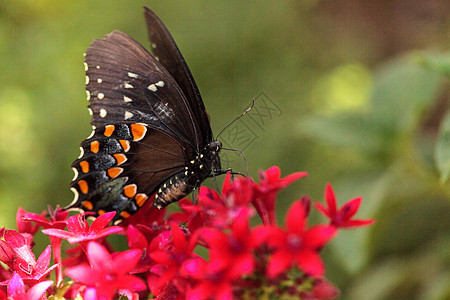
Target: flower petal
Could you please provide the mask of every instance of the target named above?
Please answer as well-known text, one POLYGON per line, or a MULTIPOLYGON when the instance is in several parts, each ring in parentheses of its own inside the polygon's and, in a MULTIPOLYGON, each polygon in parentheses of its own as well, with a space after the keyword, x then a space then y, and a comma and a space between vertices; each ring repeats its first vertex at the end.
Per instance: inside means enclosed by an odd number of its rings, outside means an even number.
POLYGON ((128 250, 120 253, 115 257, 113 262, 112 265, 112 271, 117 274, 123 274, 127 273, 133 269, 139 261, 141 257, 142 251, 138 249, 131 249, 133 250, 128 250))
POLYGON ((339 213, 341 216, 342 220, 348 220, 355 215, 358 210, 361 203, 362 199, 363 198, 359 197, 349 201, 345 204, 343 205, 339 211, 339 213))
POLYGON ((68 268, 65 270, 65 274, 76 281, 87 285, 95 285, 95 283, 99 281, 102 274, 98 272, 91 267, 87 265, 81 265, 77 266, 68 268))
POLYGON ((297 200, 292 204, 287 213, 285 222, 287 230, 292 233, 301 234, 303 231, 306 221, 306 210, 305 212, 306 207, 304 206, 304 202, 300 200, 297 200))
POLYGON ((283 251, 276 251, 272 256, 267 267, 267 275, 272 278, 277 276, 281 274, 283 272, 288 270, 293 262, 291 254, 287 252, 283 251))
POLYGON ((30 288, 26 294, 26 299, 29 300, 40 300, 43 295, 48 288, 53 285, 53 281, 49 280, 47 281, 43 281, 37 284, 30 288))
POLYGON ((86 220, 85 219, 83 214, 80 214, 69 217, 67 221, 67 227, 70 232, 77 234, 81 234, 87 232, 89 228, 89 226, 86 220))
POLYGON ((326 186, 325 193, 325 199, 328 206, 329 215, 334 215, 337 211, 336 205, 336 200, 334 192, 332 188, 332 185, 328 183, 326 186))
POLYGON ((303 243, 310 248, 315 249, 313 250, 318 250, 324 246, 328 241, 332 239, 337 232, 337 228, 333 226, 323 225, 315 225, 306 231, 303 235, 303 243))
POLYGON ((120 276, 116 282, 116 287, 120 289, 128 289, 132 291, 146 290, 147 286, 144 281, 136 276, 130 275, 122 275, 124 276, 120 276))
POLYGON ((297 253, 296 258, 296 262, 298 266, 302 271, 311 276, 319 276, 323 274, 325 270, 325 267, 323 263, 321 258, 317 252, 305 250, 306 251, 301 251, 297 253))
POLYGON ((17 273, 14 273, 8 285, 8 291, 7 289, 8 299, 21 300, 26 300, 25 294, 25 286, 23 281, 17 273))
POLYGON ((114 217, 116 213, 115 211, 111 211, 113 212, 108 212, 101 215, 94 220, 90 228, 90 231, 93 232, 98 232, 105 228, 110 222, 114 217))
POLYGON ((87 247, 87 256, 90 263, 92 267, 96 270, 104 270, 108 272, 111 270, 113 262, 111 255, 106 248, 102 245, 96 242, 89 242, 88 246, 87 247))

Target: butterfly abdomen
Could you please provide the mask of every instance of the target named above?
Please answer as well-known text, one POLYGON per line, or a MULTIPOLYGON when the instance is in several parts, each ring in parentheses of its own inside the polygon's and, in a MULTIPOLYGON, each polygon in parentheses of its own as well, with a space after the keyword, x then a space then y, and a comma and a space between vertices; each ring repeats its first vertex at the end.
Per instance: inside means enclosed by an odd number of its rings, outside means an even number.
POLYGON ((160 187, 158 191, 156 192, 153 205, 159 209, 163 208, 168 205, 179 200, 191 192, 195 188, 199 186, 207 177, 211 175, 211 171, 214 172, 220 170, 220 160, 218 154, 221 148, 221 144, 218 140, 207 145, 194 159, 190 160, 185 168, 165 181, 160 187))

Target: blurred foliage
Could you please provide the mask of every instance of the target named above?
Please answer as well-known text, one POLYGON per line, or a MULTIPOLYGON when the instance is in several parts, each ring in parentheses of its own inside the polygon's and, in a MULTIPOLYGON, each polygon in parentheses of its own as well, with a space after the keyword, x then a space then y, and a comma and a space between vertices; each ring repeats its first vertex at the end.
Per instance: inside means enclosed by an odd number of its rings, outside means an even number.
MULTIPOLYGON (((256 4, 244 1, 93 1, 19 0, 0 2, 0 202, 2 209, 0 225, 13 228, 15 212, 19 206, 31 211, 40 212, 48 205, 67 205, 73 198, 68 188, 72 176, 69 164, 79 155, 78 144, 90 133, 89 116, 85 108, 83 53, 91 41, 119 28, 147 46, 142 6, 147 5, 156 11, 171 31, 190 67, 201 91, 216 133, 247 107, 253 98, 263 92, 277 108, 277 114, 265 114, 259 122, 255 110, 244 121, 254 133, 254 140, 245 151, 251 175, 256 176, 259 169, 279 164, 284 175, 295 171, 308 171, 310 176, 280 194, 279 222, 290 201, 308 192, 316 201, 322 201, 325 182, 332 182, 341 203, 357 196, 364 196, 359 218, 377 218, 377 223, 370 228, 342 233, 324 252, 328 267, 326 276, 342 288, 342 299, 449 299, 450 191, 448 180, 450 171, 449 56, 449 30, 448 1, 318 1, 312 0, 266 1, 256 4)), ((242 159, 231 161, 234 169, 243 170, 242 159)))

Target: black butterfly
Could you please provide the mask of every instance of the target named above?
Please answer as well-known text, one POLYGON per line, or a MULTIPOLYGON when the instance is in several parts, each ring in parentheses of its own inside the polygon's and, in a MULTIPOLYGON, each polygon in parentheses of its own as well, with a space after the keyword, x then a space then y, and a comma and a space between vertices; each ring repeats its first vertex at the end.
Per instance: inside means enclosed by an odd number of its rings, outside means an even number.
POLYGON ((172 37, 160 19, 149 9, 145 7, 145 15, 153 56, 142 46, 128 35, 119 31, 115 31, 91 43, 85 55, 86 89, 92 121, 93 129, 92 135, 81 143, 81 155, 72 164, 75 175, 70 188, 75 194, 75 198, 68 208, 79 208, 99 214, 109 211, 117 211, 116 220, 127 218, 138 210, 155 193, 153 207, 162 208, 186 196, 206 178, 212 175, 222 173, 218 153, 222 147, 221 141, 214 141, 207 113, 196 84, 188 67, 172 37))

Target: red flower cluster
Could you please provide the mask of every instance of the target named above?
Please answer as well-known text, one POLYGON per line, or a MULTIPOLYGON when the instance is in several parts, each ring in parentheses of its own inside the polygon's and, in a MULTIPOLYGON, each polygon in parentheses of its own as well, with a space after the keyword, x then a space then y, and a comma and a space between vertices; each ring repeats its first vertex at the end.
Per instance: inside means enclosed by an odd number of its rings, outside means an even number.
POLYGON ((260 184, 256 183, 249 178, 239 178, 233 181, 227 174, 220 196, 216 191, 204 187, 200 188, 197 205, 186 199, 179 202, 180 211, 168 214, 148 206, 119 226, 108 226, 116 212, 105 213, 89 224, 81 213, 70 217, 62 210, 51 211, 48 218, 19 209, 17 220, 19 231, 0 229, 0 258, 4 267, 0 266, 0 299, 44 299, 51 294, 60 299, 72 299, 80 296, 84 299, 113 299, 119 295, 129 299, 147 299, 152 296, 156 299, 221 299, 271 298, 287 295, 304 299, 333 299, 339 294, 337 288, 323 278, 325 267, 320 256, 320 251, 336 234, 340 228, 363 226, 373 223, 373 220, 352 220, 360 205, 361 198, 352 199, 338 211, 332 187, 327 184, 325 196, 328 207, 316 203, 316 208, 331 220, 328 224, 308 226, 307 221, 311 205, 310 199, 305 196, 293 203, 285 216, 285 226, 277 226, 275 218, 275 204, 278 191, 307 174, 300 172, 281 178, 279 168, 273 167, 260 174, 260 184), (32 251, 33 237, 40 227, 45 228, 41 231, 49 236, 52 247, 48 246, 36 261, 32 251), (126 235, 129 251, 115 252, 105 239, 112 234, 126 235), (66 251, 67 257, 61 260, 61 243, 62 239, 76 245, 66 251), (261 218, 263 225, 251 226, 250 219, 257 215, 261 218), (56 270, 56 282, 47 279, 52 270, 56 270), (53 251, 54 265, 50 266, 51 251, 53 251), (64 281, 63 273, 74 282, 64 281))

